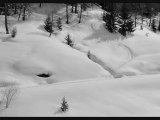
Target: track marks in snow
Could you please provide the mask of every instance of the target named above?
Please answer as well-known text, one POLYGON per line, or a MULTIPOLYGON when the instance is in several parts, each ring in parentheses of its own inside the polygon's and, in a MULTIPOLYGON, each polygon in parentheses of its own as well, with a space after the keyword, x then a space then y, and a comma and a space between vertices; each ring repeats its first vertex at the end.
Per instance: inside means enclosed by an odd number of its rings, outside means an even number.
POLYGON ((119 69, 126 64, 131 61, 132 61, 135 56, 135 54, 132 49, 128 47, 128 46, 124 44, 119 42, 119 46, 124 47, 122 48, 126 49, 127 52, 128 50, 128 54, 130 57, 127 62, 124 63, 120 65, 117 69, 118 70, 119 69))

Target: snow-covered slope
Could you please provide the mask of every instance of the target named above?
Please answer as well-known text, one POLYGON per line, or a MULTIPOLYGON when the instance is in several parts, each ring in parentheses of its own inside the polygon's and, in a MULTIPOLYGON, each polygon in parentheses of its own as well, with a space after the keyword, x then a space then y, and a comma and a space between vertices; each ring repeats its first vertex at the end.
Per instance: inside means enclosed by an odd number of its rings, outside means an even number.
POLYGON ((62 40, 56 38, 56 36, 48 37, 48 33, 44 31, 43 27, 45 16, 35 13, 33 13, 29 21, 19 24, 20 23, 15 24, 18 32, 16 38, 5 37, 1 38, 1 45, 0 49, 1 49, 0 55, 1 59, 0 64, 2 64, 1 69, 1 82, 6 81, 16 82, 25 86, 27 86, 46 83, 46 82, 50 84, 52 83, 70 80, 75 80, 91 78, 106 76, 110 77, 110 74, 106 71, 99 65, 95 63, 88 59, 86 54, 78 51, 61 42, 62 40), (41 78, 36 75, 44 73, 50 73, 52 76, 48 78, 41 78), (34 19, 39 17, 39 21, 34 19))
MULTIPOLYGON (((0 111, 0 116, 154 116, 159 116, 160 109, 159 102, 160 98, 158 94, 159 93, 160 51, 160 47, 159 34, 154 33, 145 27, 143 31, 139 29, 138 24, 135 32, 126 38, 117 33, 113 34, 110 33, 104 28, 101 16, 103 12, 100 8, 96 7, 90 8, 84 13, 83 11, 82 22, 78 23, 77 14, 71 14, 70 19, 70 24, 65 24, 65 6, 56 4, 45 4, 42 8, 38 8, 35 3, 32 9, 33 13, 25 22, 16 22, 16 16, 8 18, 12 26, 17 26, 17 36, 11 39, 10 35, 6 35, 3 23, 1 20, 0 35, 0 87, 4 87, 4 83, 9 82, 13 84, 21 84, 16 98, 12 102, 9 108, 0 111), (43 26, 46 15, 51 13, 54 9, 55 17, 62 16, 63 30, 49 37, 49 33, 44 30, 43 26), (69 105, 69 111, 65 113, 61 113, 59 109, 62 97, 65 96, 69 105), (63 43, 68 32, 75 44, 73 48, 63 43), (48 78, 43 78, 36 76, 39 74, 45 74, 43 73, 52 75, 48 78), (87 56, 89 50, 91 54, 90 60, 87 56), (116 76, 122 77, 115 80, 116 76), (146 35, 147 32, 148 38, 146 35)), ((5 16, 0 16, 3 21, 5 16)))
POLYGON ((34 87, 32 87, 21 89, 12 103, 9 108, 0 112, 0 116, 160 116, 159 111, 160 113, 160 97, 159 93, 160 91, 159 86, 160 80, 159 82, 160 75, 147 75, 147 76, 124 78, 115 79, 107 80, 103 78, 89 80, 64 82, 60 83, 54 83, 56 84, 34 87), (66 113, 60 113, 59 109, 61 105, 62 99, 65 95, 69 108, 66 113))

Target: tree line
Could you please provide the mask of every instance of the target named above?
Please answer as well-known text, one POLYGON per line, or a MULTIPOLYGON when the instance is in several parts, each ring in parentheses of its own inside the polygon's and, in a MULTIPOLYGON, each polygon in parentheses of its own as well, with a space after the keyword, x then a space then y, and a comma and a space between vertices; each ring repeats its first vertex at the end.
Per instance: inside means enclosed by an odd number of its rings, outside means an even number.
MULTIPOLYGON (((148 18, 149 19, 148 26, 155 32, 157 31, 155 30, 160 30, 160 24, 159 25, 157 28, 155 24, 155 19, 154 19, 157 14, 158 14, 160 10, 159 6, 160 4, 158 3, 98 3, 104 11, 103 16, 103 21, 105 22, 105 26, 108 31, 112 33, 118 32, 125 36, 129 33, 133 32, 136 29, 134 29, 137 25, 137 19, 139 15, 141 18, 141 29, 143 29, 144 19, 144 18, 148 18)), ((160 23, 160 21, 158 22, 160 23)))

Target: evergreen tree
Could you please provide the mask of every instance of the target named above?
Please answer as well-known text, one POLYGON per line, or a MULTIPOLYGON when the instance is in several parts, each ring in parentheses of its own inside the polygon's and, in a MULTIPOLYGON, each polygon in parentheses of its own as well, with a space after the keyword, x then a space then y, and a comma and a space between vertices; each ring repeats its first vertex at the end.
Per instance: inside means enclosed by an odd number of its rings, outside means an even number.
POLYGON ((116 24, 116 16, 114 8, 114 3, 110 3, 106 9, 107 9, 107 12, 103 14, 103 19, 105 22, 106 23, 105 26, 108 31, 112 33, 115 32, 116 32, 117 29, 116 24))
POLYGON ((160 21, 159 19, 158 31, 160 31, 160 21))
POLYGON ((15 38, 14 37, 16 36, 17 32, 17 29, 18 28, 14 27, 11 32, 11 37, 15 38))
POLYGON ((45 23, 44 27, 46 31, 50 33, 50 35, 51 37, 51 33, 53 33, 52 23, 53 24, 50 16, 48 14, 48 16, 45 21, 44 23, 45 23))
POLYGON ((70 35, 69 33, 65 39, 67 41, 66 45, 67 44, 72 47, 74 45, 72 40, 71 39, 70 35))
POLYGON ((61 32, 62 28, 62 24, 60 16, 57 20, 57 27, 61 32))
POLYGON ((61 109, 63 112, 67 112, 65 111, 68 110, 68 105, 66 100, 65 97, 63 97, 61 105, 61 109))
POLYGON ((127 32, 126 25, 127 24, 121 24, 120 27, 119 32, 124 36, 126 36, 126 30, 127 32))
POLYGON ((156 30, 155 19, 152 20, 151 28, 153 32, 156 32, 157 28, 156 30))
POLYGON ((124 2, 121 9, 120 20, 121 18, 121 24, 119 25, 120 27, 119 32, 124 36, 128 35, 127 34, 128 31, 129 33, 134 31, 134 27, 133 20, 132 20, 130 15, 129 14, 129 10, 124 2))
POLYGON ((128 33, 134 32, 135 31, 134 27, 135 29, 134 22, 131 18, 127 21, 127 25, 126 25, 128 33))

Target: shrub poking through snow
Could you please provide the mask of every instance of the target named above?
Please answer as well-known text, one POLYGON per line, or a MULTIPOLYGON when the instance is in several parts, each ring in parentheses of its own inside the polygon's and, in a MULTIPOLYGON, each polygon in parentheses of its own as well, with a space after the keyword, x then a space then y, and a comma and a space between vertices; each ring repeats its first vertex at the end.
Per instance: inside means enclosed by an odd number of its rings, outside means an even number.
POLYGON ((13 39, 16 35, 17 33, 17 29, 18 28, 14 27, 11 32, 11 36, 13 39))
POLYGON ((88 51, 87 55, 90 60, 91 58, 91 53, 92 52, 88 51))
POLYGON ((62 30, 62 24, 60 16, 57 20, 57 27, 61 32, 62 30))
POLYGON ((50 16, 48 15, 45 21, 43 22, 45 23, 44 27, 46 31, 50 33, 49 37, 50 35, 51 37, 51 33, 53 33, 52 23, 53 24, 50 16))
POLYGON ((64 112, 66 112, 68 110, 68 106, 67 102, 65 98, 65 95, 62 100, 61 106, 61 110, 64 112))
POLYGON ((72 40, 71 39, 70 34, 68 34, 65 39, 67 41, 66 44, 67 44, 72 47, 74 46, 72 45, 74 45, 72 40))
POLYGON ((2 101, 5 106, 5 108, 8 108, 15 95, 17 94, 18 89, 14 86, 8 86, 10 87, 6 87, 2 92, 1 90, 2 94, 2 101))

